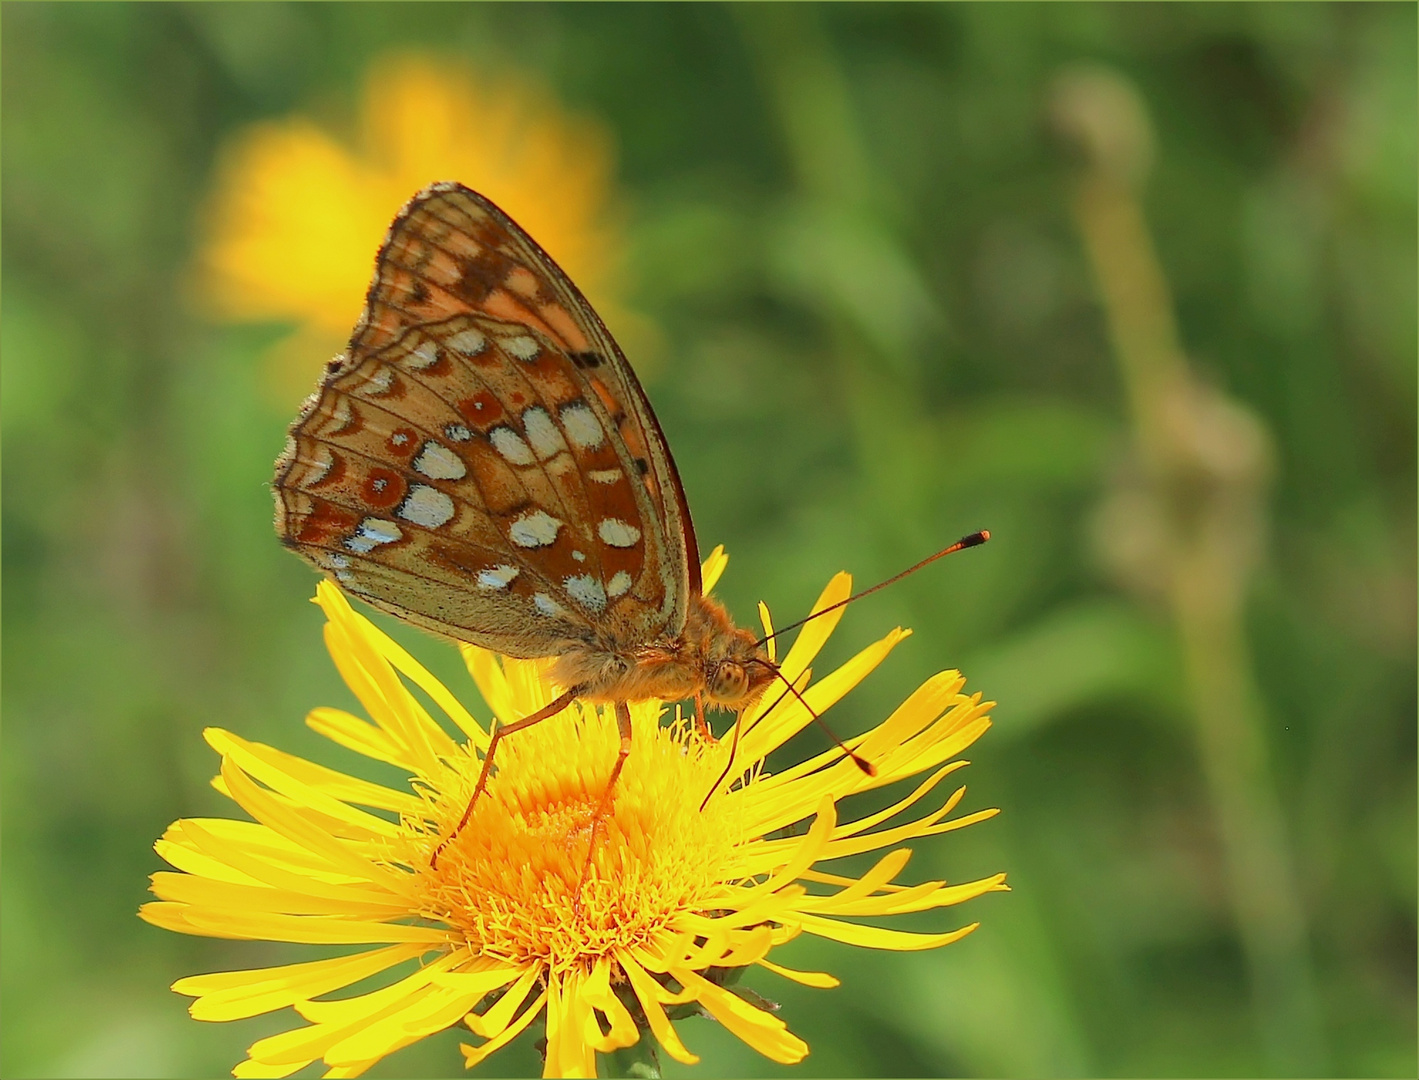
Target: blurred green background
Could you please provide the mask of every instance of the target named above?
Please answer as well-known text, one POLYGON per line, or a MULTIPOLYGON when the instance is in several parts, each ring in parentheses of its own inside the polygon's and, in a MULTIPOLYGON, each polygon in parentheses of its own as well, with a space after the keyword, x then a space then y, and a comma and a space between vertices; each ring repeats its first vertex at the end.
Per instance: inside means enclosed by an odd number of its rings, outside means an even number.
MULTIPOLYGON (((922 925, 984 924, 960 944, 925 954, 872 954, 825 942, 795 941, 786 962, 842 976, 832 992, 751 978, 813 1048, 797 1075, 1414 1075, 1416 1068, 1415 804, 1416 12, 1412 4, 763 5, 7 4, 3 7, 3 1073, 7 1076, 220 1075, 291 1016, 199 1025, 166 986, 181 974, 308 959, 309 949, 179 937, 138 921, 154 840, 175 817, 227 812, 200 729, 213 723, 344 768, 352 757, 304 729, 308 708, 353 703, 323 652, 311 576, 271 535, 268 479, 293 409, 263 382, 263 358, 284 327, 213 319, 191 285, 221 147, 249 123, 301 114, 348 131, 369 66, 393 48, 417 48, 475 74, 514 72, 612 136, 624 303, 641 330, 625 334, 680 464, 704 550, 723 541, 733 558, 720 592, 746 623, 761 597, 787 622, 840 567, 870 584, 976 527, 996 538, 855 607, 829 647, 832 663, 901 622, 917 633, 831 717, 840 733, 863 730, 934 669, 956 667, 998 704, 997 725, 972 751, 964 810, 1001 806, 1000 818, 920 845, 907 877, 963 880, 1005 869, 1013 887, 922 925), (1192 376, 1245 437, 1193 495, 1225 511, 1221 554, 1236 540, 1239 640, 1210 669, 1191 666, 1186 596, 1166 587, 1191 534, 1156 507, 1177 496, 1136 453, 1148 424, 1125 390, 1126 307, 1103 305, 1076 192, 1109 171, 1111 138, 1139 160, 1151 129, 1152 167, 1117 173, 1116 206, 1142 206, 1192 376)), ((705 1075, 786 1075, 705 1020, 681 1028, 705 1075)), ((458 1073, 457 1036, 448 1032, 386 1059, 375 1076, 458 1073)), ((401 632, 428 665, 470 695, 451 647, 401 632)), ((539 1062, 527 1036, 480 1071, 534 1075, 539 1062)))

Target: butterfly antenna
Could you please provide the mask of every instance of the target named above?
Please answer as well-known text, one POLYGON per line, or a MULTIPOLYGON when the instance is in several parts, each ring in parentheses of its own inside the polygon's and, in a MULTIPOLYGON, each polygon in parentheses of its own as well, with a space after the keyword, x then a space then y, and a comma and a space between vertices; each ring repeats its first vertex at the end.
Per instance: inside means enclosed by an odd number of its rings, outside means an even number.
POLYGON ((768 667, 784 684, 803 706, 814 722, 824 731, 845 757, 850 758, 857 767, 867 776, 876 776, 876 768, 864 758, 849 749, 808 703, 801 693, 773 662, 754 657, 754 661, 768 667))
MULTIPOLYGON (((790 692, 801 703, 812 719, 828 736, 845 757, 850 759, 866 776, 875 776, 877 771, 871 763, 847 747, 831 728, 817 713, 794 685, 773 662, 757 657, 750 660, 768 668, 787 687, 770 708, 760 713, 760 719, 774 709, 790 692)), ((737 727, 729 761, 700 806, 702 811, 712 795, 729 774, 732 767, 739 735, 737 727)))
POLYGON ((982 530, 966 536, 886 580, 786 626, 775 629, 772 633, 758 640, 757 645, 762 646, 772 639, 800 627, 813 620, 887 587, 943 557, 965 549, 981 545, 990 539, 990 531, 982 530))

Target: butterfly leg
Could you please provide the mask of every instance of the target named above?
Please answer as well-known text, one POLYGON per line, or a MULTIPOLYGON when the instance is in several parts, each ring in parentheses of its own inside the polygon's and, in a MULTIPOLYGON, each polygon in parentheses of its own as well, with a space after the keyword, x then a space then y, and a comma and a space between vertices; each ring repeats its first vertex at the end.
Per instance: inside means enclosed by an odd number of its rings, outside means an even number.
POLYGON ((695 694, 695 709, 697 729, 701 737, 712 743, 716 740, 708 724, 705 714, 702 691, 695 694))
POLYGON ((609 813, 613 802, 616 782, 630 752, 632 740, 632 723, 628 703, 616 702, 615 709, 620 740, 617 760, 613 767, 593 818, 589 847, 580 877, 574 907, 579 910, 581 892, 589 872, 602 823, 609 813))
POLYGON ((568 690, 548 705, 529 716, 510 724, 493 727, 488 748, 484 755, 478 779, 464 811, 454 831, 439 843, 430 859, 430 869, 436 869, 439 855, 461 832, 468 821, 477 799, 486 787, 496 748, 502 738, 540 722, 562 711, 577 697, 582 687, 575 687, 568 690))

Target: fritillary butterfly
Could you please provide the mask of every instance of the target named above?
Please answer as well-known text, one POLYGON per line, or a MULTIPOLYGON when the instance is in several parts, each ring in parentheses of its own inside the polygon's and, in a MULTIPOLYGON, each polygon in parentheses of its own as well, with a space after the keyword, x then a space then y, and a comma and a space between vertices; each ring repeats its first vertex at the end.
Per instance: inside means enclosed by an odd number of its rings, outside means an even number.
POLYGON ((736 628, 721 604, 702 594, 699 554, 684 492, 665 437, 626 358, 586 299, 539 245, 492 202, 458 183, 444 181, 419 192, 395 219, 377 256, 374 280, 346 354, 333 359, 292 425, 274 478, 275 528, 283 543, 350 592, 412 624, 516 658, 556 657, 552 677, 567 691, 539 713, 495 730, 473 798, 483 789, 499 738, 563 710, 574 699, 615 705, 622 746, 606 790, 608 799, 630 746, 629 701, 695 699, 703 723, 702 703, 741 711, 756 702, 777 672, 753 633, 736 628))

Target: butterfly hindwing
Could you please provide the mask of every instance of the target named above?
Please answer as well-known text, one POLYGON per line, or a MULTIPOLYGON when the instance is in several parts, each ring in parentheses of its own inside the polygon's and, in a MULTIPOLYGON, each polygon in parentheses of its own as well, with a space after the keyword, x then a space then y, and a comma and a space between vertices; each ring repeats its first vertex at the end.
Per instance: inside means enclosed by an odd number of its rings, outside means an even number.
POLYGON ((335 360, 297 419, 276 474, 277 530, 286 543, 351 591, 418 625, 515 656, 556 655, 571 641, 645 642, 675 636, 683 626, 690 588, 698 587, 698 557, 678 475, 650 407, 621 351, 583 297, 537 244, 491 203, 458 184, 438 184, 417 195, 395 221, 378 258, 366 308, 346 357, 335 360))

